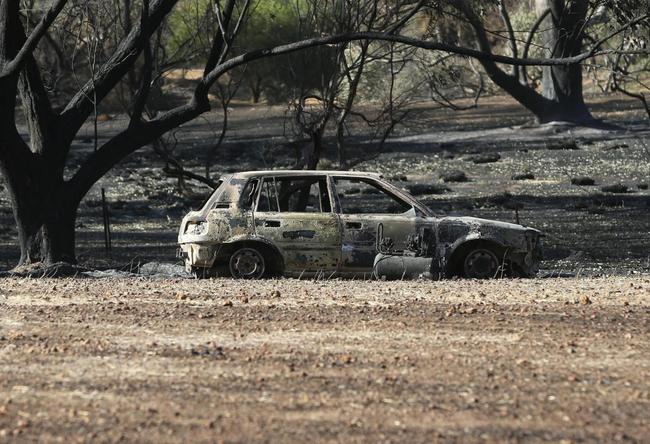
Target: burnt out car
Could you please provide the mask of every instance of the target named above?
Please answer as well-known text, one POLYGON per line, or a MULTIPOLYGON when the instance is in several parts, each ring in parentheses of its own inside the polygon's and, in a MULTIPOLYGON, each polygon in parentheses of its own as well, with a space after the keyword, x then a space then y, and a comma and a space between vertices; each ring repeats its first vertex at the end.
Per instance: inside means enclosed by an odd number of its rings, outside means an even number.
POLYGON ((401 257, 403 264, 406 259, 417 257, 419 263, 426 263, 426 274, 433 278, 459 276, 470 278, 485 278, 500 275, 527 277, 536 275, 541 257, 541 233, 537 230, 519 225, 470 217, 438 217, 428 208, 406 192, 394 186, 376 174, 355 172, 294 170, 245 172, 222 176, 218 187, 199 210, 188 213, 183 219, 179 233, 180 255, 184 258, 187 270, 200 275, 229 275, 236 278, 259 278, 272 275, 303 276, 313 275, 336 276, 370 275, 375 270, 378 257, 401 257))

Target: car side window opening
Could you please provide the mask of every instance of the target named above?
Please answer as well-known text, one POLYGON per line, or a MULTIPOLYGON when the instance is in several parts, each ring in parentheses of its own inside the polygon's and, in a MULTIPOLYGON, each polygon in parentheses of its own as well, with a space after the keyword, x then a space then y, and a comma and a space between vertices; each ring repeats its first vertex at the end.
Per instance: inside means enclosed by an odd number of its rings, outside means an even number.
POLYGON ((250 210, 254 203, 257 192, 257 188, 259 183, 259 179, 251 179, 246 185, 242 191, 240 201, 240 205, 242 209, 250 210))
POLYGON ((342 214, 391 214, 395 215, 402 214, 413 211, 413 206, 402 199, 385 190, 369 180, 352 178, 339 177, 334 179, 335 185, 338 195, 342 214))
POLYGON ((260 191, 257 207, 257 212, 303 212, 308 213, 331 212, 331 206, 325 177, 317 177, 304 177, 300 178, 292 177, 268 177, 263 180, 260 191))

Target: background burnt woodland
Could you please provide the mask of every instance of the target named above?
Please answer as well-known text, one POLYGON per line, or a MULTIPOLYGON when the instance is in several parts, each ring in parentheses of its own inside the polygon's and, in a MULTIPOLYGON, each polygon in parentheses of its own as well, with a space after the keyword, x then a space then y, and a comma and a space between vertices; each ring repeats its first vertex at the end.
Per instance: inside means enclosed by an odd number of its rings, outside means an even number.
POLYGON ((376 171, 412 192, 440 215, 470 215, 522 222, 548 232, 546 268, 559 273, 641 272, 648 269, 649 222, 648 73, 648 2, 543 0, 478 2, 380 1, 222 1, 122 0, 118 2, 7 0, 0 2, 0 124, 0 168, 3 182, 0 192, 0 262, 5 269, 66 261, 93 267, 133 267, 152 260, 173 261, 177 226, 183 214, 201 202, 221 173, 260 168, 319 168, 376 171), (102 188, 105 192, 112 233, 112 251, 104 249, 102 188))

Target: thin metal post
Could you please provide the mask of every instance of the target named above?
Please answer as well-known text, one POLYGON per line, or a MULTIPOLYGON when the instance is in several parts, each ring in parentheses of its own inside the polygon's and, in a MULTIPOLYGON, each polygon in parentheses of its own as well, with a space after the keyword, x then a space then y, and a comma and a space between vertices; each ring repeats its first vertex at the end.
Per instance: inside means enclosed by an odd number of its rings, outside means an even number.
POLYGON ((110 215, 109 213, 105 195, 105 189, 101 187, 102 206, 103 220, 104 230, 105 246, 106 252, 109 256, 111 254, 112 244, 111 240, 110 219, 110 215))

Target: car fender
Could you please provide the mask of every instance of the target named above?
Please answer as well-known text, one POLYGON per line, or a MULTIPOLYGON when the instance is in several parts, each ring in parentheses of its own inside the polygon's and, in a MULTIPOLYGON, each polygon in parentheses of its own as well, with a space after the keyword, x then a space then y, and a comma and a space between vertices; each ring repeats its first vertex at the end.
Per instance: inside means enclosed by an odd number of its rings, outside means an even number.
POLYGON ((278 256, 284 265, 284 256, 281 251, 274 242, 266 238, 255 235, 249 234, 242 234, 240 235, 232 236, 224 242, 223 241, 221 245, 228 246, 232 245, 236 243, 247 242, 261 243, 273 250, 278 256))
POLYGON ((477 232, 472 232, 468 234, 457 239, 447 247, 444 255, 445 259, 445 263, 448 263, 458 249, 469 242, 480 240, 493 243, 497 245, 502 248, 507 249, 508 247, 502 242, 498 239, 492 236, 487 236, 481 233, 477 232))

